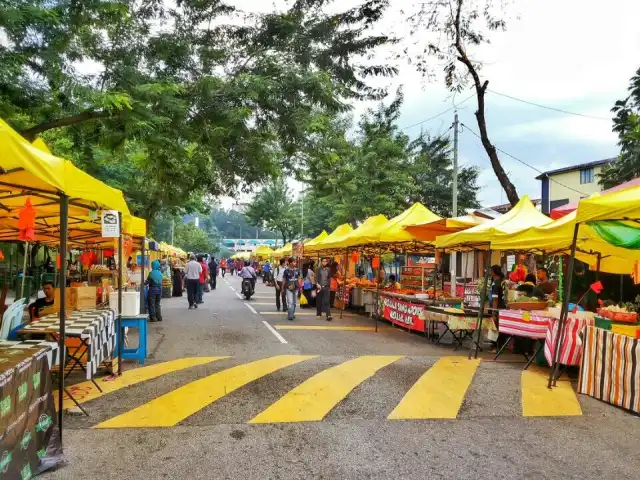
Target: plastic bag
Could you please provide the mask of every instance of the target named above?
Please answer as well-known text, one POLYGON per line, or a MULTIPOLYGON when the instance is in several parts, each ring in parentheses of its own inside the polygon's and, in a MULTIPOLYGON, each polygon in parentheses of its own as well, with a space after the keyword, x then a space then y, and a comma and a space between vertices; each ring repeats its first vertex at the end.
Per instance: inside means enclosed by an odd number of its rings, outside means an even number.
POLYGON ((302 306, 304 305, 308 305, 308 301, 305 295, 301 295, 300 298, 300 305, 302 306))

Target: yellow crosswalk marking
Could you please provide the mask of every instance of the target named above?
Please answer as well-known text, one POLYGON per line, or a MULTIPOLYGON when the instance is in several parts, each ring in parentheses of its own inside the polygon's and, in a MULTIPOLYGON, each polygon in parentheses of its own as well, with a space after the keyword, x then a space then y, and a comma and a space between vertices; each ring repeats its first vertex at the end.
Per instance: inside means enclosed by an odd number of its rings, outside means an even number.
POLYGON ((125 413, 97 425, 93 428, 169 427, 173 426, 219 399, 239 388, 257 379, 281 369, 315 357, 314 355, 280 355, 259 360, 227 369, 190 383, 125 413))
POLYGON ((456 418, 467 390, 479 365, 480 360, 469 360, 465 357, 447 357, 439 360, 428 370, 422 376, 405 395, 397 406, 387 418, 391 419, 452 419, 456 418))
POLYGON ((401 356, 362 356, 325 370, 307 380, 289 392, 275 403, 252 419, 249 423, 270 423, 316 421, 322 420, 328 413, 358 385, 373 375, 380 369, 404 357, 401 356))
POLYGON ((534 369, 522 371, 521 378, 522 402, 522 413, 524 417, 547 416, 579 416, 583 414, 576 394, 570 382, 566 380, 559 380, 556 387, 552 389, 547 389, 548 381, 548 375, 541 371, 534 369))
MULTIPOLYGON (((124 371, 122 375, 109 380, 102 379, 96 380, 102 390, 101 393, 91 381, 86 381, 66 387, 74 397, 77 402, 81 404, 118 390, 127 387, 171 373, 195 366, 229 358, 220 356, 218 357, 199 357, 183 358, 124 371)), ((74 403, 65 392, 63 400, 63 408, 68 409, 76 405, 74 403)), ((56 400, 56 409, 58 395, 56 390, 53 395, 56 400)))

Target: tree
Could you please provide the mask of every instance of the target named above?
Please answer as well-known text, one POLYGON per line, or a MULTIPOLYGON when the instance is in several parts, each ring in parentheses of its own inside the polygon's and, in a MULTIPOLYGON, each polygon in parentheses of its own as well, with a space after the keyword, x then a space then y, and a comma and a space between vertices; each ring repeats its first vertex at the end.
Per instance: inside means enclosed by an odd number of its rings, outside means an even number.
POLYGON ((283 179, 280 178, 264 187, 256 196, 249 205, 246 211, 246 216, 250 223, 255 226, 260 226, 264 225, 273 230, 279 232, 284 243, 291 241, 300 224, 300 207, 293 200, 290 189, 288 189, 283 179))
POLYGON ((640 67, 631 79, 628 90, 630 95, 623 100, 617 101, 612 111, 615 115, 613 131, 617 133, 619 137, 618 143, 621 149, 618 160, 604 167, 599 176, 599 183, 605 188, 610 188, 630 180, 640 177, 640 67))
POLYGON ((174 238, 174 245, 188 252, 201 253, 213 253, 218 251, 218 244, 210 238, 206 232, 198 227, 192 222, 183 223, 181 222, 175 225, 174 238))
POLYGON ((386 36, 369 33, 387 5, 383 0, 369 0, 356 7, 327 13, 327 0, 295 0, 287 10, 261 15, 246 15, 238 22, 239 11, 219 0, 204 2, 180 0, 171 8, 160 0, 93 0, 81 3, 74 0, 42 1, 10 0, 0 10, 0 26, 8 39, 0 47, 0 113, 29 139, 41 133, 55 154, 69 158, 92 174, 123 190, 134 212, 152 222, 162 210, 174 215, 206 195, 216 196, 281 173, 298 150, 317 111, 342 112, 349 108, 347 100, 382 98, 386 91, 367 86, 367 77, 395 74, 395 68, 358 61, 371 51, 392 41, 386 36))
MULTIPOLYGON (((453 163, 451 145, 447 138, 439 137, 432 138, 428 135, 422 135, 411 143, 412 159, 412 166, 411 171, 416 187, 411 199, 422 203, 435 213, 444 218, 452 217, 452 199, 453 163)), ((479 173, 476 167, 460 166, 458 173, 458 208, 460 213, 480 206, 476 198, 476 193, 479 189, 477 182, 479 173)))
MULTIPOLYGON (((471 81, 477 101, 477 110, 475 114, 482 144, 488 156, 495 174, 505 192, 510 203, 514 205, 520 200, 515 187, 508 177, 499 159, 497 151, 489 137, 485 113, 485 97, 490 81, 482 79, 480 74, 482 63, 470 56, 470 49, 489 42, 486 31, 506 30, 506 21, 498 16, 504 13, 500 7, 496 9, 494 0, 432 0, 425 2, 421 2, 415 12, 409 16, 413 34, 426 30, 435 33, 439 41, 420 46, 422 50, 418 56, 417 68, 425 74, 431 73, 427 56, 433 56, 444 63, 445 84, 453 93, 463 91, 471 81)), ((503 0, 501 7, 506 4, 503 0)))

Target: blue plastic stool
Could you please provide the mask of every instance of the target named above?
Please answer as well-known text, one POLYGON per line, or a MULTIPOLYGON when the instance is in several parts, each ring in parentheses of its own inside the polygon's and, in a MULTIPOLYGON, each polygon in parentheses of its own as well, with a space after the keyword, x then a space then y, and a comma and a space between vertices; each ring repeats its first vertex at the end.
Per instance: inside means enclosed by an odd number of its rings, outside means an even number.
MULTIPOLYGON (((137 348, 123 348, 122 355, 122 360, 138 360, 138 363, 144 364, 147 354, 147 316, 143 314, 140 315, 127 317, 121 317, 122 335, 124 339, 124 328, 126 327, 138 329, 139 337, 139 343, 137 348)), ((117 351, 117 337, 116 339, 116 353, 117 351)))

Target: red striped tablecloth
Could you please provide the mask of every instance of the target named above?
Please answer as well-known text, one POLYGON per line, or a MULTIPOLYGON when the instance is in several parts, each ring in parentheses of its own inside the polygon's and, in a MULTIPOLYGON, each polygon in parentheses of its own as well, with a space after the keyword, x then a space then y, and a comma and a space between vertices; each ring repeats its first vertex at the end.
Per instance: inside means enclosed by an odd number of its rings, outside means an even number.
MULTIPOLYGON (((563 342, 560 348, 560 355, 559 360, 560 364, 571 366, 575 366, 580 364, 582 349, 582 342, 579 336, 582 330, 587 326, 593 326, 596 322, 592 319, 578 318, 569 314, 565 327, 565 331, 563 335, 563 342)), ((547 332, 544 351, 545 357, 550 366, 552 364, 556 346, 558 329, 558 319, 552 319, 547 332)))
POLYGON ((499 314, 499 332, 508 335, 512 335, 536 339, 545 339, 551 318, 543 315, 532 312, 517 310, 501 310, 499 314))
POLYGON ((584 352, 579 379, 578 392, 585 394, 606 402, 635 412, 640 413, 640 369, 636 366, 640 364, 640 340, 594 327, 589 326, 585 328, 584 339, 584 352))

